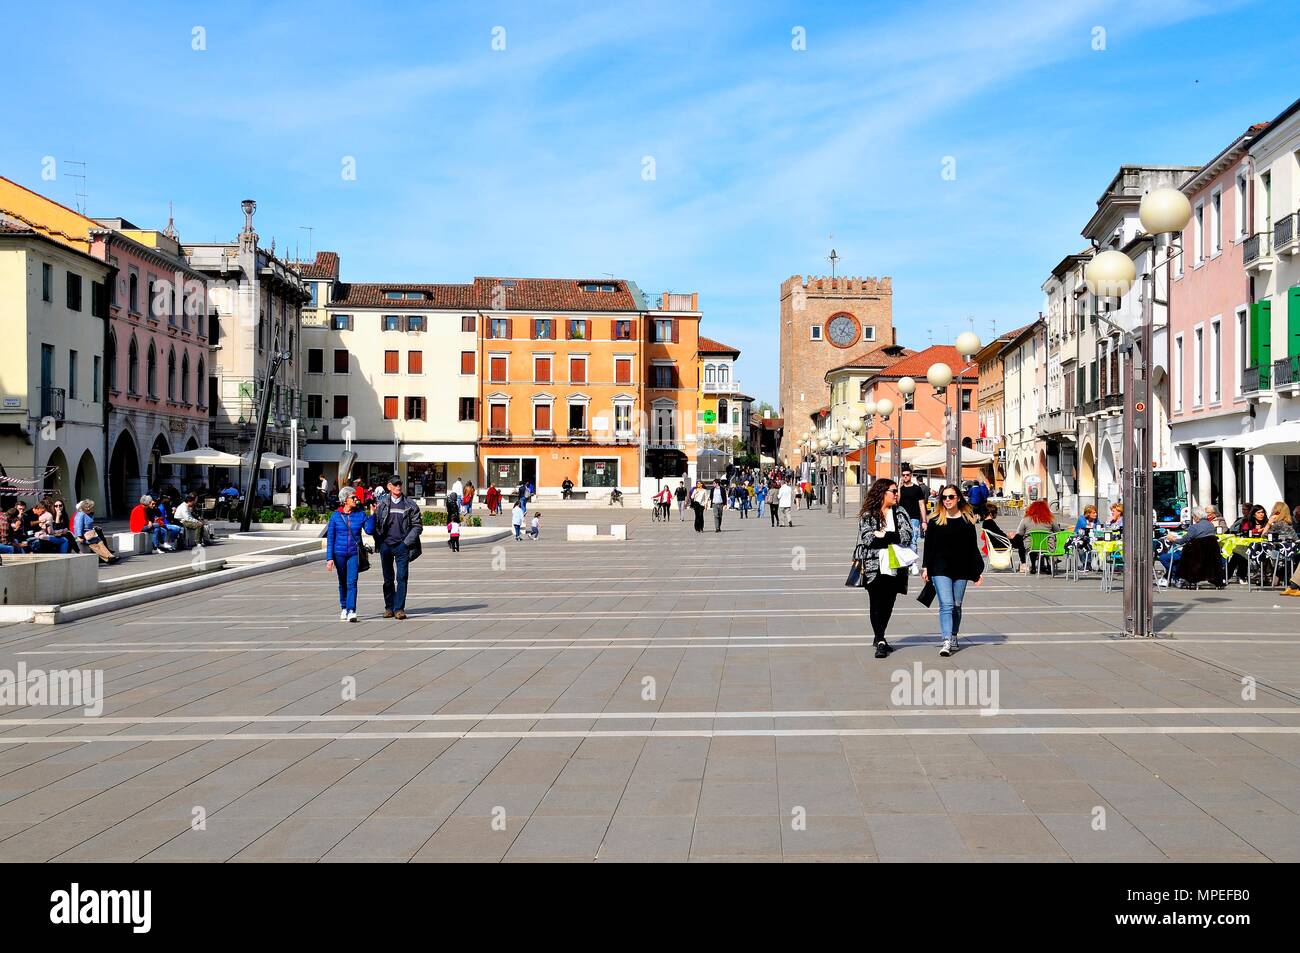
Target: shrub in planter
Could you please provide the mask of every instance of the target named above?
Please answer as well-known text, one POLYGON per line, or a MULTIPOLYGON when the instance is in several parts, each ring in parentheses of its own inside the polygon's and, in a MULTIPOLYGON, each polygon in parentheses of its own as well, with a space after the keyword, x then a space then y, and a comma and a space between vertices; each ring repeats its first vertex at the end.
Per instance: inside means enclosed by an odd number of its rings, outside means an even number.
POLYGON ((292 517, 295 522, 302 523, 313 523, 318 522, 318 515, 312 507, 308 506, 299 506, 293 509, 292 517))
POLYGON ((282 523, 286 515, 282 509, 274 507, 261 507, 257 513, 257 517, 256 522, 263 523, 282 523))
POLYGON ((440 510, 424 510, 422 513, 422 524, 425 526, 445 526, 447 523, 447 512, 440 510))

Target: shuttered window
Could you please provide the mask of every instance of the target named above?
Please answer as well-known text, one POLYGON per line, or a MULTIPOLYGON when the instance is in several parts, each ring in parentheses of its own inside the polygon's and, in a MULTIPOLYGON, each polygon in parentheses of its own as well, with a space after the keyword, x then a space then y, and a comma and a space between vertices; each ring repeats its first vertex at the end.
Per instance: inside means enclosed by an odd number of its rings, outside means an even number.
POLYGON ((615 363, 615 382, 618 384, 630 384, 632 381, 632 362, 630 358, 618 358, 615 363))
POLYGON ((541 383, 551 383, 551 358, 547 357, 539 357, 534 360, 535 368, 535 381, 541 383))
POLYGON ((506 358, 503 356, 495 356, 490 358, 490 378, 492 382, 506 382, 506 358))
POLYGON ((570 357, 570 382, 577 384, 586 383, 586 358, 580 357, 570 357))
POLYGON ((538 403, 534 407, 534 430, 540 432, 551 431, 551 405, 538 403))
POLYGON ((475 373, 475 351, 461 351, 460 374, 471 375, 475 373))
POLYGON ((423 374, 422 359, 422 351, 408 351, 408 365, 407 372, 410 374, 423 374))
POLYGON ((384 374, 395 374, 399 373, 399 352, 395 350, 386 350, 384 353, 384 374))
POLYGON ((384 419, 389 420, 394 420, 398 418, 399 400, 397 396, 386 396, 384 399, 384 419))

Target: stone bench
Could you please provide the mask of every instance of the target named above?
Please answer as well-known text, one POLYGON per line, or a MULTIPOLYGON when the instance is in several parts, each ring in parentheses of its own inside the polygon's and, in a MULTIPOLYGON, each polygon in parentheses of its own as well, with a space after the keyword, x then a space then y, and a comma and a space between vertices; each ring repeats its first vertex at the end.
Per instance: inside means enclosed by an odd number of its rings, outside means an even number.
POLYGON ((0 605, 23 604, 61 604, 94 597, 98 592, 98 573, 99 559, 97 555, 14 554, 4 556, 0 568, 0 605))
POLYGON ((595 524, 570 524, 567 528, 567 540, 584 542, 593 541, 623 541, 627 540, 626 524, 610 524, 609 533, 603 535, 598 533, 599 527, 595 524))
POLYGON ((153 548, 151 535, 147 533, 118 532, 110 537, 111 548, 118 556, 146 554, 152 553, 153 548))

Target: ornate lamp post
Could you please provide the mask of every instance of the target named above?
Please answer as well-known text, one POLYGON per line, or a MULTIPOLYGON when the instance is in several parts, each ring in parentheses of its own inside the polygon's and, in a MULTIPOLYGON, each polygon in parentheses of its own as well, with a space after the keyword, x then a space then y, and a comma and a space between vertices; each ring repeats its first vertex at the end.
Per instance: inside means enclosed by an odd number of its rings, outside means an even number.
POLYGON ((959 403, 961 386, 965 372, 970 369, 972 357, 982 348, 980 338, 973 332, 967 331, 957 338, 956 349, 966 364, 956 372, 943 361, 931 365, 927 372, 927 380, 934 390, 933 397, 944 402, 945 443, 947 452, 945 479, 947 483, 960 486, 962 464, 961 460, 962 444, 962 410, 959 403), (948 388, 955 380, 957 384, 952 402, 948 398, 948 388))
MULTIPOLYGON (((1140 202, 1139 217, 1143 227, 1151 237, 1150 266, 1142 277, 1142 310, 1137 329, 1124 329, 1098 314, 1100 319, 1122 334, 1121 347, 1127 358, 1127 377, 1124 390, 1122 476, 1122 498, 1124 506, 1123 546, 1125 555, 1124 600, 1126 637, 1154 637, 1153 611, 1153 503, 1151 495, 1152 433, 1153 312, 1155 291, 1155 269, 1159 250, 1168 246, 1171 234, 1183 232, 1193 213, 1187 197, 1175 188, 1160 188, 1145 194, 1140 202)), ((1109 250, 1096 254, 1085 269, 1085 282, 1093 295, 1121 297, 1131 289, 1137 278, 1134 261, 1124 252, 1109 250)))

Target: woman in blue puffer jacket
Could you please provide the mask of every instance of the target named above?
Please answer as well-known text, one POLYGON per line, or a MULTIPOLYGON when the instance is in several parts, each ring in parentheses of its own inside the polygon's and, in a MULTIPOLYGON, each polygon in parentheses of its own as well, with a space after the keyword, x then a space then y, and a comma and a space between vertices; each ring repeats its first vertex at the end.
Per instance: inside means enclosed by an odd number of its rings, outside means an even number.
POLYGON ((340 506, 331 516, 326 530, 326 569, 336 572, 339 585, 340 621, 357 622, 357 586, 363 547, 361 536, 363 530, 374 535, 373 519, 361 508, 351 487, 345 487, 339 492, 340 506))

